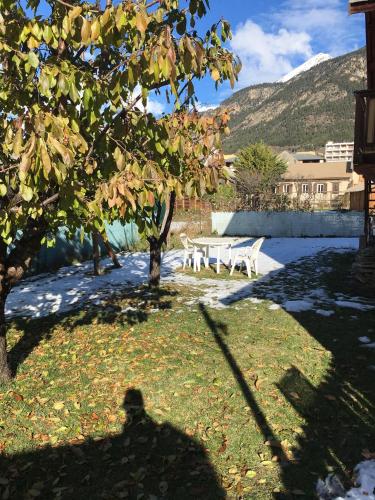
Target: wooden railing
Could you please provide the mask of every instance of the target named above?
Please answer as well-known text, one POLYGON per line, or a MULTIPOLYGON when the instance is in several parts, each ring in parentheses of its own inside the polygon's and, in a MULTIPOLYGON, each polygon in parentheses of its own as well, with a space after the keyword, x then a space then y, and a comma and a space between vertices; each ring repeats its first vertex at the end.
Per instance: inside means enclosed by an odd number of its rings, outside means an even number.
POLYGON ((196 211, 211 212, 212 210, 212 205, 207 201, 195 198, 191 198, 185 197, 176 201, 176 208, 179 210, 184 210, 188 211, 189 210, 196 211))
POLYGON ((371 167, 375 169, 375 91, 364 90, 355 92, 356 100, 355 131, 355 139, 353 159, 355 171, 362 174, 364 168, 371 167))

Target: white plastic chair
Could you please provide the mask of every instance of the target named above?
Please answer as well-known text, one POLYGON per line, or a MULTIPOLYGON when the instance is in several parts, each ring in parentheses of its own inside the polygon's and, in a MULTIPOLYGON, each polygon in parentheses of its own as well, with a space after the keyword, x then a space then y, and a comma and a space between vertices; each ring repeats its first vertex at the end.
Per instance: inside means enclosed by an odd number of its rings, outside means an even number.
POLYGON ((190 268, 193 261, 194 272, 201 270, 201 262, 202 258, 205 261, 206 256, 204 251, 198 249, 185 233, 180 233, 180 239, 184 247, 183 269, 187 268, 185 267, 187 262, 190 268))
POLYGON ((251 278, 251 274, 252 270, 258 275, 258 258, 260 249, 265 239, 266 238, 262 237, 255 241, 255 242, 252 246, 245 249, 236 254, 234 258, 231 270, 230 275, 233 275, 237 263, 240 263, 240 269, 242 269, 242 264, 245 263, 247 271, 249 278, 251 278))

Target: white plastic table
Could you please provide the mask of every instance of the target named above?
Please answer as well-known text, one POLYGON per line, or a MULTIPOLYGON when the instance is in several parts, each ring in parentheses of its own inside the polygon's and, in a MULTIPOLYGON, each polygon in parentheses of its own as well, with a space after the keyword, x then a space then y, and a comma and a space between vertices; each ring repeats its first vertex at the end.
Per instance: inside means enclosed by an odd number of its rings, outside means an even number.
POLYGON ((232 246, 237 240, 233 238, 199 238, 192 240, 195 247, 201 247, 205 248, 206 252, 205 264, 208 268, 209 254, 210 248, 217 248, 216 265, 217 274, 220 274, 221 248, 228 248, 229 252, 229 260, 228 265, 231 266, 232 256, 232 246))

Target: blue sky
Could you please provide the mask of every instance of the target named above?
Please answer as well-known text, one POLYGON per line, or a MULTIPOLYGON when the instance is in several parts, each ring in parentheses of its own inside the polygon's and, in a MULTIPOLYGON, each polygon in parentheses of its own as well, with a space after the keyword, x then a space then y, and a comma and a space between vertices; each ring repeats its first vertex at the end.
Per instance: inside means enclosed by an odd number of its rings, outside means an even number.
MULTIPOLYGON (((348 16, 348 0, 210 0, 211 8, 208 14, 197 26, 198 31, 204 33, 210 26, 221 18, 228 20, 232 26, 233 38, 226 46, 240 57, 243 67, 235 91, 252 84, 276 81, 296 67, 319 53, 325 53, 334 57, 365 46, 364 14, 348 16)), ((197 95, 202 109, 216 105, 233 93, 228 84, 222 85, 217 92, 212 80, 208 77, 197 84, 197 95)), ((149 101, 148 110, 157 114, 167 109, 161 99, 154 96, 149 101)), ((183 5, 188 0, 180 0, 183 5)))
MULTIPOLYGON (((349 16, 347 8, 348 0, 211 0, 211 11, 202 24, 203 30, 222 16, 231 23, 234 38, 228 46, 241 57, 243 68, 235 90, 256 83, 275 81, 318 53, 326 53, 332 56, 340 55, 364 46, 365 40, 364 15, 360 14, 349 16)), ((208 79, 198 85, 198 96, 201 103, 206 106, 217 104, 232 93, 226 84, 217 91, 208 79)))

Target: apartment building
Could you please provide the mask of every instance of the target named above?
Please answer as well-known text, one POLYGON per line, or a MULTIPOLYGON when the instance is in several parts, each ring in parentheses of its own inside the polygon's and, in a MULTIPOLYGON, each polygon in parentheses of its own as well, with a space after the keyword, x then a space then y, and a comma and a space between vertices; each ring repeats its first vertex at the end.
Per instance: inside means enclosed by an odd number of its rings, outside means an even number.
POLYGON ((329 140, 325 147, 325 162, 339 162, 341 161, 346 162, 352 162, 353 158, 354 142, 347 142, 335 143, 329 140))

